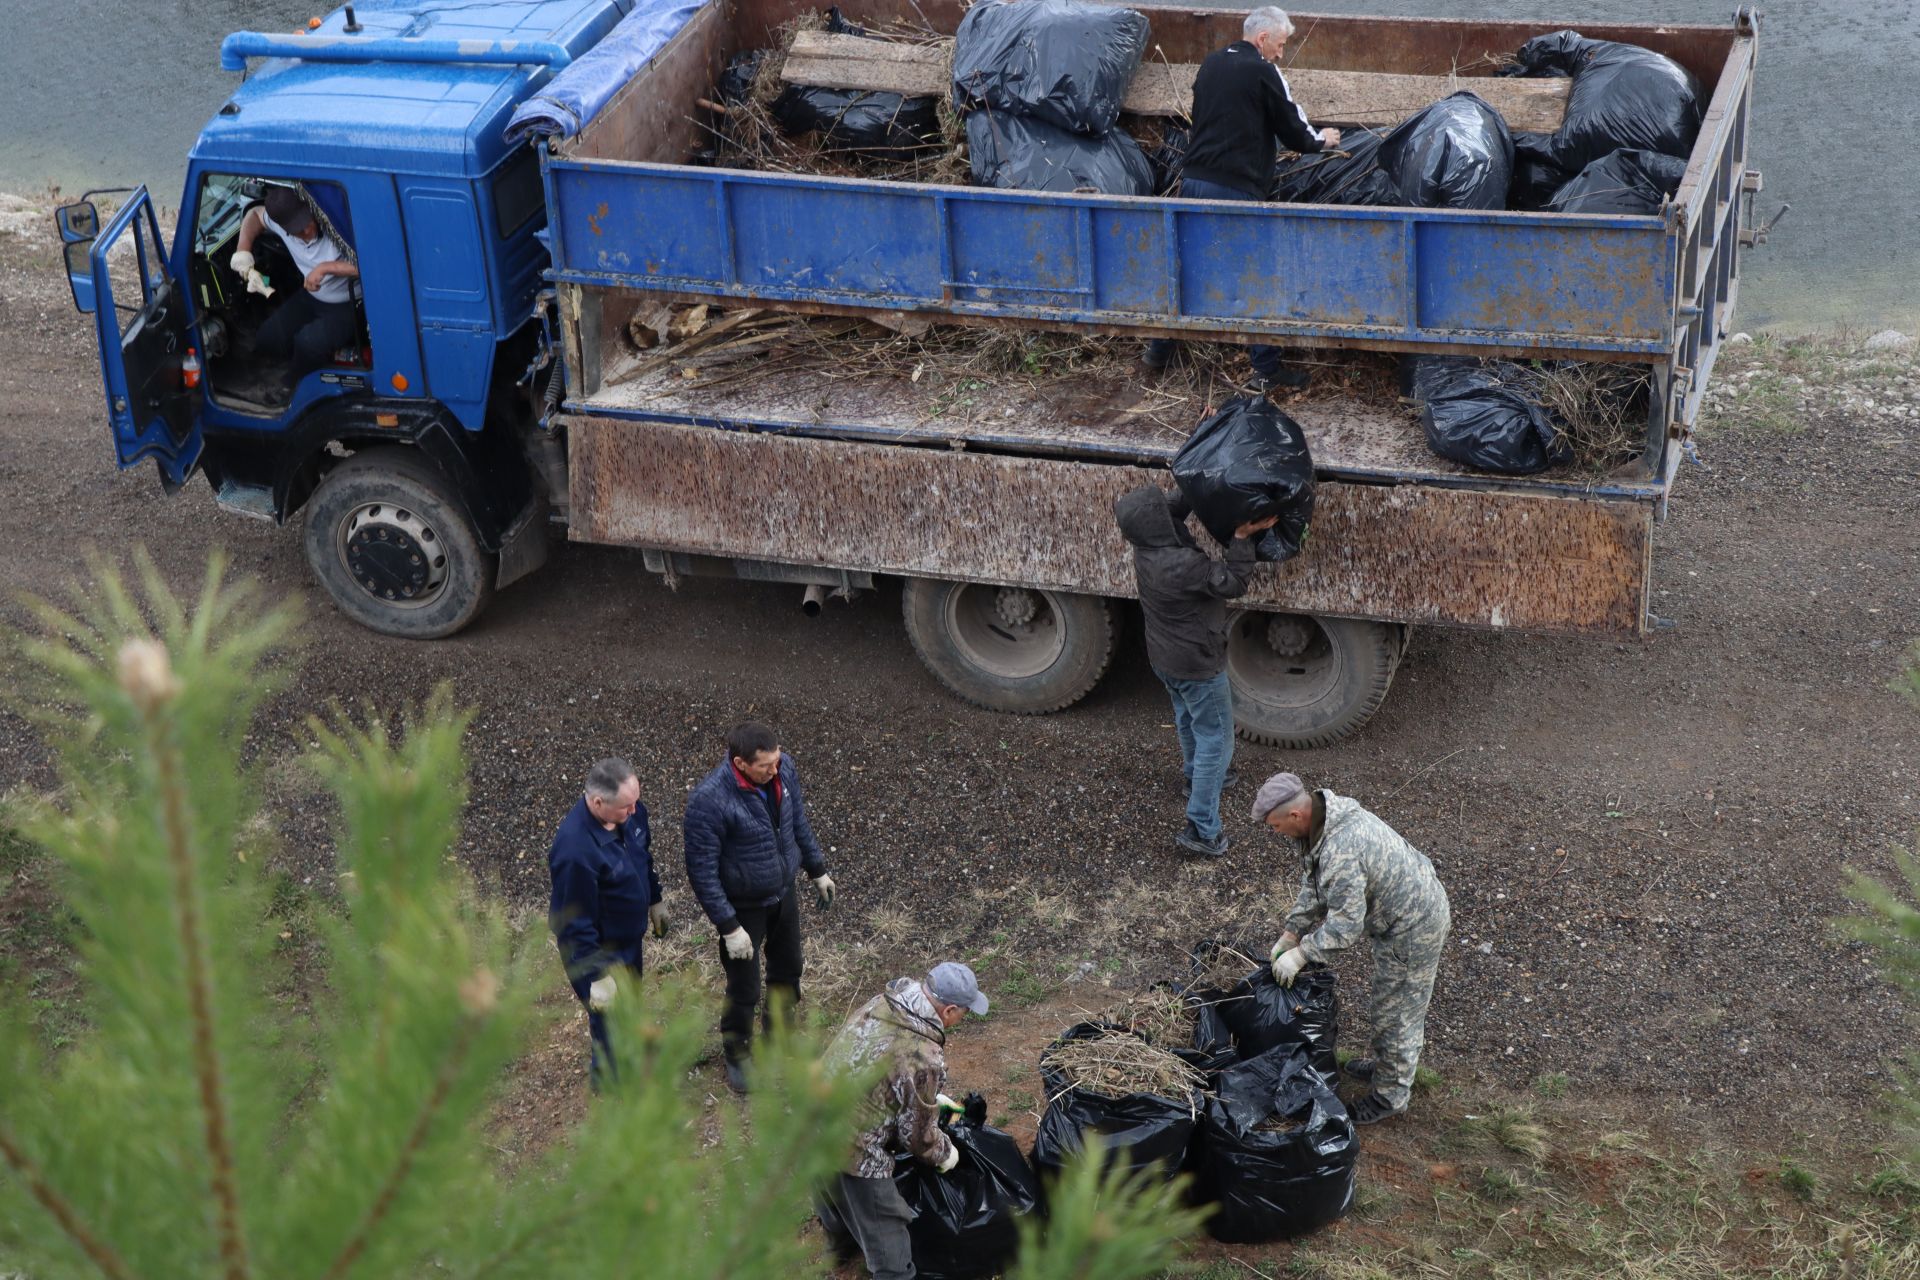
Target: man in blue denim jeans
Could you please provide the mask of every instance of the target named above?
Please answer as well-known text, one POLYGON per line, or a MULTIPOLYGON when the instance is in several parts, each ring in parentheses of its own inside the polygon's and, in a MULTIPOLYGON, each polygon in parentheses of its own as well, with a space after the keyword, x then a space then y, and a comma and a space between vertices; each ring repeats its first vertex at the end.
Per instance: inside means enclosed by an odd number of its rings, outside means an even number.
MULTIPOLYGON (((1261 202, 1268 197, 1276 159, 1276 141, 1294 152, 1311 153, 1338 146, 1341 134, 1335 129, 1315 130, 1295 100, 1279 65, 1294 29, 1285 11, 1271 6, 1252 9, 1243 23, 1244 38, 1207 57, 1196 74, 1193 91, 1192 120, 1182 166, 1180 197, 1190 199, 1261 202)), ((1262 394, 1273 386, 1306 387, 1306 372, 1284 368, 1281 348, 1255 343, 1247 349, 1254 370, 1253 391, 1262 394)), ((1159 370, 1173 361, 1180 345, 1175 340, 1157 339, 1150 342, 1142 358, 1147 368, 1159 370)))
POLYGON ((1230 690, 1227 673, 1227 601, 1243 595, 1256 560, 1252 539, 1276 522, 1277 516, 1239 525, 1222 561, 1202 553, 1186 526, 1185 502, 1153 485, 1143 485, 1117 498, 1113 509, 1122 534, 1133 548, 1134 566, 1143 612, 1150 665, 1170 694, 1188 787, 1187 822, 1175 843, 1192 853, 1218 857, 1229 849, 1220 818, 1220 794, 1229 779, 1234 730, 1230 690))

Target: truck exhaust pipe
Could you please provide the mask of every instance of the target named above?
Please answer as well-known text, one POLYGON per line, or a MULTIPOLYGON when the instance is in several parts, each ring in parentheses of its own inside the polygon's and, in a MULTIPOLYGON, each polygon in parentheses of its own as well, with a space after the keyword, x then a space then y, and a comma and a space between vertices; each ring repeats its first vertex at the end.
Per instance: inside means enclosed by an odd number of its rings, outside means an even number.
POLYGON ((803 614, 810 618, 819 616, 829 593, 829 588, 821 584, 810 584, 805 589, 801 606, 803 614))

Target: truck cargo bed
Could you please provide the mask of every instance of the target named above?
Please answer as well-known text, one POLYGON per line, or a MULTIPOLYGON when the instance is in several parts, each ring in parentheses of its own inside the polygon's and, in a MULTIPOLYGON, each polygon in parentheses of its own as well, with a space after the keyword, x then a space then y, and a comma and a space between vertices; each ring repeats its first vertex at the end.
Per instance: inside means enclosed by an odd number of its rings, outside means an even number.
MULTIPOLYGON (((1211 405, 1180 380, 1139 373, 1040 379, 1006 375, 956 378, 950 373, 913 380, 910 357, 891 369, 842 371, 819 369, 783 370, 775 376, 736 375, 717 380, 686 377, 671 363, 631 377, 616 367, 594 395, 567 401, 569 412, 693 425, 716 425, 807 437, 968 449, 990 453, 1166 466, 1211 405)), ((1433 455, 1414 411, 1377 386, 1368 396, 1311 391, 1277 401, 1305 428, 1318 476, 1365 483, 1421 484, 1492 491, 1548 492, 1643 502, 1658 500, 1662 487, 1637 459, 1604 476, 1566 467, 1531 477, 1494 476, 1433 455)))

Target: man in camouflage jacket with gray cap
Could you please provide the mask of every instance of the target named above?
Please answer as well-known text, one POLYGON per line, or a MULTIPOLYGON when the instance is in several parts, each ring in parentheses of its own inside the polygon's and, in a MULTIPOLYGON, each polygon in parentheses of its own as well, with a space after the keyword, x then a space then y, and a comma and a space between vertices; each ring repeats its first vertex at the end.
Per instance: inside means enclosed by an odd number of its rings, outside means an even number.
POLYGON ((1300 892, 1272 953, 1273 976, 1286 987, 1308 963, 1325 963, 1332 953, 1352 946, 1365 934, 1371 941, 1373 964, 1371 1011, 1374 1030, 1370 1057, 1348 1062, 1346 1073, 1375 1087, 1351 1109, 1356 1123, 1370 1124, 1406 1111, 1424 1038, 1425 1019, 1450 922, 1449 900, 1428 858, 1382 820, 1353 800, 1324 789, 1309 791, 1296 774, 1280 772, 1267 780, 1258 791, 1251 816, 1305 849, 1300 892))

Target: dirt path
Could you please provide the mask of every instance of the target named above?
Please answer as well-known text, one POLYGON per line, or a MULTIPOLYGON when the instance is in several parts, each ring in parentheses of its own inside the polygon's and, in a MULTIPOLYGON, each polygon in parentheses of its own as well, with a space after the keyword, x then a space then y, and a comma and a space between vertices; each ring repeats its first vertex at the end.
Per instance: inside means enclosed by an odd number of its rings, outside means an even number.
MULTIPOLYGON (((1920 625, 1920 452, 1908 362, 1872 372, 1872 408, 1822 389, 1802 413, 1781 351, 1745 348, 1740 400, 1702 433, 1707 469, 1686 468, 1655 550, 1655 609, 1676 624, 1638 645, 1431 630, 1417 634, 1385 710, 1362 736, 1338 749, 1296 754, 1242 747, 1227 859, 1198 868, 1175 856, 1180 778, 1163 696, 1133 642, 1104 686, 1071 713, 1040 719, 1001 718, 947 698, 915 662, 898 621, 897 589, 804 620, 794 590, 695 580, 672 593, 623 553, 570 547, 542 574, 505 592, 479 626, 451 641, 419 646, 373 636, 338 618, 308 580, 295 535, 217 512, 203 484, 168 500, 148 473, 113 470, 88 322, 71 310, 49 238, 0 232, 0 526, 9 589, 56 595, 85 576, 84 551, 119 556, 144 543, 177 588, 194 585, 212 547, 308 607, 308 665, 258 739, 271 756, 302 748, 301 718, 332 700, 416 701, 441 680, 479 710, 471 736, 475 797, 461 849, 476 871, 530 913, 545 907, 544 846, 591 758, 618 751, 638 766, 666 866, 677 863, 682 795, 715 760, 724 728, 750 714, 776 725, 806 776, 817 829, 833 847, 841 905, 813 923, 816 950, 854 949, 882 968, 937 949, 977 959, 992 991, 1092 974, 1124 986, 1176 963, 1175 945, 1218 932, 1271 937, 1293 872, 1242 813, 1259 776, 1285 766, 1369 804, 1432 855, 1453 896, 1456 930, 1430 1024, 1430 1063, 1445 1075, 1519 1087, 1553 1071, 1608 1097, 1700 1103, 1732 1122, 1860 1111, 1906 1031, 1897 1004, 1859 949, 1831 940, 1844 864, 1886 875, 1888 845, 1914 831, 1920 718, 1886 688, 1920 625)), ((289 782, 282 804, 297 876, 328 880, 324 811, 289 782)), ((0 781, 51 782, 45 750, 23 722, 0 713, 0 781)), ((1364 1033, 1364 956, 1342 966, 1353 1037, 1364 1033)), ((669 873, 672 909, 695 928, 683 881, 669 873)))

